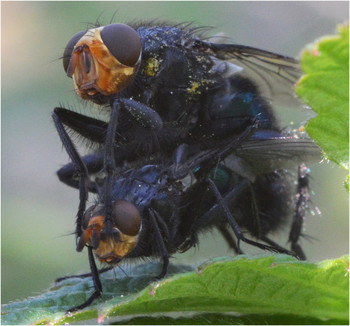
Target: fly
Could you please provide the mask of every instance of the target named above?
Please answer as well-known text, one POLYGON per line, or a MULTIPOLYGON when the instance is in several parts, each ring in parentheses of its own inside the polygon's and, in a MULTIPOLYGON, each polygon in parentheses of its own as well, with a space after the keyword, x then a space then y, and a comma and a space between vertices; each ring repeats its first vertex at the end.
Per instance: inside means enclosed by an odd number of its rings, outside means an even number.
MULTIPOLYGON (((198 152, 191 157, 181 158, 176 163, 163 157, 163 162, 148 164, 117 173, 108 174, 101 182, 92 181, 87 174, 81 176, 80 183, 89 184, 97 191, 97 200, 89 209, 85 209, 87 190, 80 187, 80 202, 77 223, 77 252, 87 247, 94 287, 94 291, 90 297, 80 305, 69 309, 70 312, 82 309, 88 306, 96 299, 100 297, 103 290, 94 256, 102 263, 112 267, 125 259, 145 257, 160 257, 163 264, 162 270, 156 279, 161 279, 166 275, 171 254, 186 251, 198 243, 198 233, 216 227, 236 253, 241 254, 239 242, 242 241, 262 249, 296 256, 298 251, 289 251, 268 238, 268 234, 282 225, 289 213, 288 201, 292 199, 286 176, 282 171, 259 175, 253 183, 238 174, 223 163, 217 162, 226 158, 252 134, 258 124, 254 124, 229 143, 222 147, 198 152), (266 244, 247 238, 241 229, 248 230, 251 235, 266 244), (184 179, 192 174, 192 182, 185 184, 184 179), (229 229, 233 230, 234 236, 230 233, 229 229)), ((62 142, 77 166, 81 163, 84 171, 84 164, 76 150, 69 152, 69 136, 65 130, 60 128, 60 122, 55 120, 62 142)), ((303 216, 297 216, 291 227, 297 227, 303 216)), ((305 207, 299 201, 296 206, 298 212, 305 207)), ((299 248, 296 238, 292 243, 292 249, 299 248)), ((113 157, 107 157, 107 161, 113 161, 113 157)), ((291 229, 291 236, 296 233, 291 229)), ((102 272, 111 269, 107 267, 102 272)), ((303 191, 307 189, 304 184, 303 191)))

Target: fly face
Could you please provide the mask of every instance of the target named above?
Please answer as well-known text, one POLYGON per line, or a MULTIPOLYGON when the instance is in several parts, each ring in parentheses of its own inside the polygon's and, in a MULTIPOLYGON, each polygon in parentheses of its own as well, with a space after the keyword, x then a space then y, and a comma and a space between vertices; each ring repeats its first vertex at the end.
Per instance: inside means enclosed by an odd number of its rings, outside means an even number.
POLYGON ((100 261, 102 263, 114 264, 119 262, 134 249, 137 244, 139 234, 142 228, 140 212, 134 204, 124 200, 117 200, 113 202, 112 219, 112 233, 107 233, 104 222, 106 217, 105 208, 102 204, 90 207, 84 214, 82 233, 77 244, 77 251, 82 251, 85 245, 92 246, 97 257, 100 261))
POLYGON ((85 32, 81 32, 72 37, 68 43, 64 52, 63 61, 64 68, 68 76, 73 78, 75 88, 78 95, 85 99, 93 100, 98 95, 108 96, 119 92, 130 84, 139 66, 141 58, 141 40, 135 30, 128 26, 123 24, 113 24, 107 26, 91 29, 85 32))

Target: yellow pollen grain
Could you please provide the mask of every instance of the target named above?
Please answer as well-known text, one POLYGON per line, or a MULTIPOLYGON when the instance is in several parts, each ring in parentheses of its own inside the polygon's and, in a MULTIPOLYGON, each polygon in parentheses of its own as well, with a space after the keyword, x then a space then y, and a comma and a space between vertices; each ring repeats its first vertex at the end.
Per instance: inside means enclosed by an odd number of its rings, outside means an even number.
POLYGON ((192 87, 187 89, 188 93, 195 94, 200 94, 200 91, 198 90, 199 86, 200 86, 198 82, 193 82, 192 85, 192 87))
POLYGON ((153 77, 158 71, 160 63, 158 59, 154 58, 150 58, 147 60, 147 64, 145 68, 145 74, 150 77, 153 77))

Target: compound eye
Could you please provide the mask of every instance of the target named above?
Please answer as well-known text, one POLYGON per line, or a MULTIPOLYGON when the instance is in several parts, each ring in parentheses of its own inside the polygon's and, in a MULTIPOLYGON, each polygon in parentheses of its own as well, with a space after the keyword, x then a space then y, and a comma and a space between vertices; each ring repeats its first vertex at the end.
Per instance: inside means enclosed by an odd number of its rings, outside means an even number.
POLYGON ((141 51, 141 41, 140 37, 134 29, 127 25, 123 24, 113 24, 103 27, 101 33, 101 37, 104 43, 112 55, 121 63, 126 66, 133 67, 137 62, 139 58, 141 51))
POLYGON ((117 200, 113 206, 113 210, 112 214, 114 218, 114 223, 117 228, 123 233, 130 236, 136 236, 139 232, 141 224, 141 218, 140 213, 136 206, 131 203, 124 200, 117 200))
POLYGON ((63 58, 63 64, 65 72, 67 72, 67 71, 72 53, 74 48, 76 44, 80 39, 86 32, 87 31, 81 31, 73 36, 68 43, 64 51, 63 58))

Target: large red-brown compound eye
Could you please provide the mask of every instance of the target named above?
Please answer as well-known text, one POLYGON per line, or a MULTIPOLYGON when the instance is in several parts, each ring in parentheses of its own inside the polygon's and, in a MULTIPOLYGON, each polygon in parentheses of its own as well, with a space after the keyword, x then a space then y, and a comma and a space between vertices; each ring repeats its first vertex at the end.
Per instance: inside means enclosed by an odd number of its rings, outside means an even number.
POLYGON ((122 200, 117 200, 113 206, 113 210, 112 214, 114 221, 114 225, 123 233, 130 236, 136 236, 139 232, 141 224, 141 218, 140 213, 136 206, 128 201, 122 200))
POLYGON ((101 32, 101 37, 105 45, 113 56, 121 63, 126 66, 133 67, 137 62, 140 56, 142 46, 140 37, 134 29, 127 25, 123 24, 112 24, 104 27, 101 32))
POLYGON ((64 51, 63 58, 63 63, 64 69, 67 73, 67 71, 70 61, 71 56, 74 48, 76 44, 86 32, 87 31, 81 31, 73 36, 68 43, 64 51))

